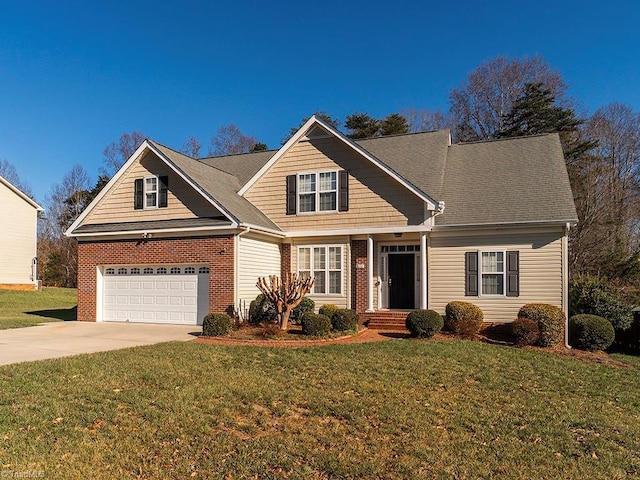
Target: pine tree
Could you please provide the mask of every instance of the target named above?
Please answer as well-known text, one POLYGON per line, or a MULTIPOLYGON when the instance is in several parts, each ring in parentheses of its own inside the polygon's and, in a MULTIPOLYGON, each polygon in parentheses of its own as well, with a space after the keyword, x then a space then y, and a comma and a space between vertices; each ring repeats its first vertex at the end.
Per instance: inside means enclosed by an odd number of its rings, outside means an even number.
POLYGON ((554 96, 551 90, 544 88, 543 83, 527 83, 524 87, 523 94, 515 101, 511 110, 504 118, 504 127, 495 135, 499 138, 558 132, 560 135, 565 155, 568 161, 572 161, 596 145, 596 142, 589 140, 583 140, 578 133, 578 128, 585 122, 575 116, 574 110, 556 105, 554 96))
POLYGON ((377 136, 380 128, 380 121, 365 113, 356 112, 351 115, 346 116, 345 126, 348 131, 347 137, 354 139, 370 138, 377 136))
POLYGON ((380 132, 381 136, 406 134, 409 133, 409 126, 405 117, 397 113, 393 113, 384 118, 380 123, 380 132))

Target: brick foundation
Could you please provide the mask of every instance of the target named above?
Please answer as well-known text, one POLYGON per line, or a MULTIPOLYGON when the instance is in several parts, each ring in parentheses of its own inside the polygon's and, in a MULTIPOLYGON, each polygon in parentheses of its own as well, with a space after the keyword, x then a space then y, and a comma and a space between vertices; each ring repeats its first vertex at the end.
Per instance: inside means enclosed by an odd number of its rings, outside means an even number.
POLYGON ((232 236, 171 239, 126 240, 85 242, 78 242, 78 321, 96 321, 97 279, 97 266, 104 265, 176 264, 199 263, 208 265, 210 270, 209 283, 209 311, 232 313, 234 304, 234 241, 232 236))
POLYGON ((367 240, 352 240, 351 245, 351 304, 353 309, 359 314, 363 314, 367 308, 367 277, 368 273, 367 250, 367 240), (357 265, 364 265, 364 268, 357 268, 357 265))

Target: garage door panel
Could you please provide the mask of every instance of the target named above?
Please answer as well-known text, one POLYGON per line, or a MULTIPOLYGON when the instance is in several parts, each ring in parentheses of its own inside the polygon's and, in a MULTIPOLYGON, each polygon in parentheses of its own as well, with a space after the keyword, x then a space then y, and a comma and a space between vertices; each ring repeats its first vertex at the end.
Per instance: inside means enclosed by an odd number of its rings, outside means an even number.
MULTIPOLYGON (((128 273, 119 275, 105 275, 103 283, 102 300, 102 319, 106 321, 122 321, 158 323, 198 324, 208 311, 208 274, 133 274, 128 273)), ((145 266, 119 266, 114 271, 131 272, 133 267, 139 272, 149 271, 156 272, 160 266, 149 268, 145 266)), ((200 267, 196 266, 186 271, 183 267, 180 271, 197 272, 200 267)), ((165 271, 171 271, 168 266, 165 271)))

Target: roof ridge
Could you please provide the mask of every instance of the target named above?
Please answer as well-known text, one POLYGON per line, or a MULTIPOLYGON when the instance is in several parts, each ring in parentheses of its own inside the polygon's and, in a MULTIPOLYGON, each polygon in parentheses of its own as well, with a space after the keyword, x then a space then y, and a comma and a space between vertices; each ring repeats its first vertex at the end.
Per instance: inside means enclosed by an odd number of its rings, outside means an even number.
POLYGON ((469 141, 452 143, 450 146, 459 146, 468 145, 482 143, 489 143, 505 141, 529 139, 529 138, 540 137, 558 134, 560 132, 549 132, 545 133, 540 133, 536 134, 524 135, 513 137, 509 137, 489 139, 469 141))
POLYGON ((242 156, 247 155, 263 153, 272 152, 276 152, 280 149, 279 148, 277 149, 270 149, 252 152, 230 153, 232 154, 217 155, 202 157, 195 160, 199 160, 216 159, 228 157, 242 156))
POLYGON ((383 136, 370 137, 355 139, 350 139, 356 142, 364 140, 377 140, 398 137, 403 137, 419 135, 424 134, 429 134, 441 132, 448 132, 451 130, 448 128, 444 128, 442 129, 438 129, 425 131, 415 132, 411 132, 400 134, 385 135, 383 136))

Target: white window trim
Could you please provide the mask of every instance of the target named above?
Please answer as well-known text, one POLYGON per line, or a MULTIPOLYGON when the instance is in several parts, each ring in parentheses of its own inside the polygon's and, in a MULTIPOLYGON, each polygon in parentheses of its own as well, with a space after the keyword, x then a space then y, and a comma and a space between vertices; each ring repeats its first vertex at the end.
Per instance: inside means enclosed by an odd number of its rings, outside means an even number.
POLYGON ((331 213, 337 213, 339 210, 340 175, 338 170, 321 170, 317 171, 310 171, 300 172, 296 174, 296 211, 297 215, 313 215, 331 213), (301 193, 300 188, 300 177, 304 175, 315 175, 316 179, 315 183, 316 187, 315 194, 315 211, 301 212, 300 209, 300 195, 307 195, 310 193, 301 193), (336 208, 331 210, 319 210, 320 202, 320 193, 329 193, 331 192, 335 192, 336 198, 336 208), (319 176, 324 173, 334 173, 336 176, 336 186, 335 190, 320 190, 320 185, 319 176))
POLYGON ((313 245, 300 245, 297 247, 296 268, 298 275, 300 275, 300 249, 310 249, 310 274, 312 275, 314 271, 314 259, 313 250, 316 248, 325 248, 325 256, 326 268, 324 269, 325 275, 325 293, 316 293, 312 290, 309 294, 311 296, 320 296, 327 297, 344 296, 344 283, 345 279, 344 272, 344 263, 345 259, 344 255, 346 254, 345 245, 341 244, 317 244, 313 245), (329 248, 341 248, 340 269, 331 269, 329 266, 329 248), (336 293, 330 293, 329 290, 330 285, 329 278, 329 273, 340 271, 340 292, 336 293))
POLYGON ((488 249, 484 250, 478 250, 478 297, 506 297, 507 280, 506 276, 507 272, 507 261, 506 250, 496 249, 488 249), (486 273, 482 271, 482 253, 503 253, 503 269, 502 273, 503 279, 503 292, 500 294, 483 294, 482 283, 483 274, 492 275, 497 275, 501 272, 486 272, 486 273))
POLYGON ((152 175, 144 177, 143 182, 143 209, 148 210, 159 209, 159 203, 160 181, 159 176, 155 175, 152 175), (156 182, 156 187, 155 191, 147 191, 147 180, 155 178, 156 182), (155 202, 155 206, 147 206, 147 195, 147 194, 156 193, 155 202))

